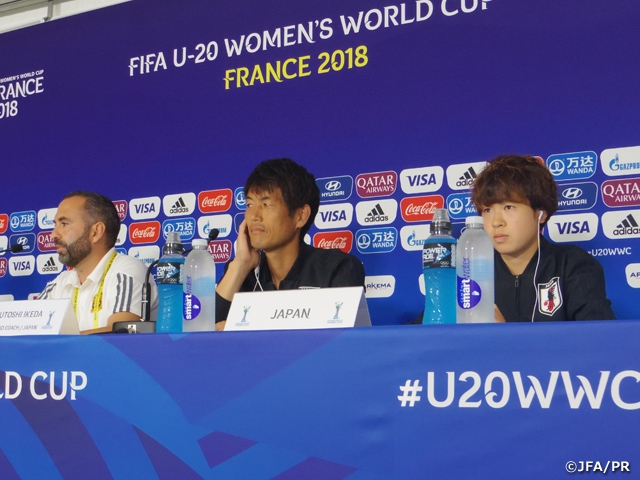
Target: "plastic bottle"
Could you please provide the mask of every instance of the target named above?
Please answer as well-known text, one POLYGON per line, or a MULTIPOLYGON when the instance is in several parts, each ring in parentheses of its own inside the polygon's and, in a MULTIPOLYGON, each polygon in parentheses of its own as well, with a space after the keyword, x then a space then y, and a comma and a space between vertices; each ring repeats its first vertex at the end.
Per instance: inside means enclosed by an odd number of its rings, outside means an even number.
POLYGON ((471 216, 466 219, 466 229, 462 234, 458 242, 456 263, 457 275, 457 323, 487 323, 494 322, 494 254, 492 241, 483 228, 483 218, 478 216, 471 216))
POLYGON ((157 282, 159 301, 158 311, 156 323, 156 332, 177 333, 182 332, 182 316, 183 294, 182 280, 181 276, 184 263, 183 250, 179 232, 170 232, 167 237, 167 241, 163 248, 163 254, 157 266, 157 282))
POLYGON ((425 306, 422 324, 456 324, 456 239, 451 236, 452 230, 447 209, 436 209, 430 228, 431 235, 426 239, 423 248, 423 273, 425 284, 425 306))
POLYGON ((195 239, 192 243, 192 250, 187 257, 183 269, 183 317, 182 328, 183 332, 204 331, 215 331, 215 302, 216 270, 215 263, 211 255, 207 250, 207 240, 201 239, 195 239))

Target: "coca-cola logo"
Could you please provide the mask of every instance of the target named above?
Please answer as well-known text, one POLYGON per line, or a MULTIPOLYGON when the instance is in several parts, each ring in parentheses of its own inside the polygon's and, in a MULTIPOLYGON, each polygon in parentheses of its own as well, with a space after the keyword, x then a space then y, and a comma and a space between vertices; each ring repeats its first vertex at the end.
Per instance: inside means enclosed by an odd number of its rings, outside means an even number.
POLYGON ((1 234, 5 233, 8 227, 9 217, 7 214, 0 214, 0 234, 1 234))
POLYGON ((211 254, 213 258, 216 263, 225 263, 230 260, 231 256, 232 246, 232 242, 229 240, 216 240, 218 241, 209 242, 207 249, 211 254))
POLYGON ((7 259, 5 258, 0 258, 0 277, 4 277, 6 275, 7 269, 7 259))
POLYGON ((51 236, 51 232, 39 232, 37 239, 38 249, 42 252, 52 251, 56 250, 55 243, 51 236))
POLYGON ((325 249, 338 249, 346 253, 351 251, 353 243, 353 232, 346 230, 342 231, 320 232, 314 235, 313 240, 314 247, 325 249))
POLYGON ((113 203, 118 213, 119 218, 121 222, 125 220, 126 219, 128 206, 127 202, 123 200, 119 201, 113 201, 113 203))
POLYGON ((432 196, 409 197, 401 200, 401 210, 402 218, 407 222, 417 222, 432 221, 436 209, 443 208, 444 206, 444 198, 440 195, 430 195, 432 196))
POLYGON ((160 223, 157 221, 151 221, 147 222, 131 223, 129 230, 129 240, 134 244, 154 243, 159 239, 160 233, 160 223))
POLYGON ((202 213, 206 213, 223 212, 229 210, 233 196, 231 189, 222 189, 220 190, 213 190, 200 192, 198 196, 198 202, 199 208, 202 213))

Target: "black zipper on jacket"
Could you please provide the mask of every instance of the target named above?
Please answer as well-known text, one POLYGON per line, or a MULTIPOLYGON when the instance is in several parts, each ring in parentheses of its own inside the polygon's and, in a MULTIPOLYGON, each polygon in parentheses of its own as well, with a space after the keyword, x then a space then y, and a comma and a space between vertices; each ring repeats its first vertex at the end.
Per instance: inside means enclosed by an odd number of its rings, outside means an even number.
POLYGON ((519 275, 515 275, 515 296, 516 314, 516 318, 519 319, 520 317, 520 307, 519 282, 519 275))

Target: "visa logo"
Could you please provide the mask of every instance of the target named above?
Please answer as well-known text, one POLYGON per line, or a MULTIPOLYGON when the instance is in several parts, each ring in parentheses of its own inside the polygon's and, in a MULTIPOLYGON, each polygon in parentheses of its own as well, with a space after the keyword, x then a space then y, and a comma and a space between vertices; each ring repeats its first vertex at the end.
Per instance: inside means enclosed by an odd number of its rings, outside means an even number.
POLYGON ((574 222, 556 223, 558 230, 561 235, 568 234, 590 233, 589 223, 586 221, 580 222, 576 221, 574 222))
POLYGON ((435 184, 437 184, 436 176, 433 174, 425 174, 412 176, 407 177, 410 187, 419 186, 425 186, 435 184))
POLYGON ((326 229, 345 228, 349 226, 353 219, 353 205, 349 203, 322 205, 320 207, 314 223, 318 229, 326 229))
POLYGON ((16 271, 26 271, 31 270, 31 266, 30 261, 13 261, 13 269, 16 271))
POLYGON ((584 214, 562 215, 555 215, 550 223, 548 232, 551 239, 556 242, 587 241, 591 240, 596 236, 599 226, 599 217, 593 213, 582 213, 584 214))
POLYGON ((331 222, 346 221, 347 219, 346 213, 343 209, 338 211, 332 211, 320 212, 322 221, 325 222, 331 222))
POLYGON ((151 203, 152 204, 144 204, 136 205, 134 206, 136 214, 150 213, 155 212, 155 205, 151 203))

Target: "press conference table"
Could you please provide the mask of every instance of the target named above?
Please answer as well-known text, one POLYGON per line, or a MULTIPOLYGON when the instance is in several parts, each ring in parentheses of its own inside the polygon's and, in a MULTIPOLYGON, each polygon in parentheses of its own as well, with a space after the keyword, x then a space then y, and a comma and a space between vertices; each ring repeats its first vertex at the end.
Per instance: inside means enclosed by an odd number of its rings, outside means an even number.
POLYGON ((16 337, 0 337, 0 441, 0 477, 31 479, 147 479, 394 479, 427 478, 466 479, 561 478, 575 471, 627 473, 625 479, 640 475, 640 354, 640 321, 594 322, 573 323, 401 326, 303 331, 223 332, 171 335, 165 334, 16 337))

